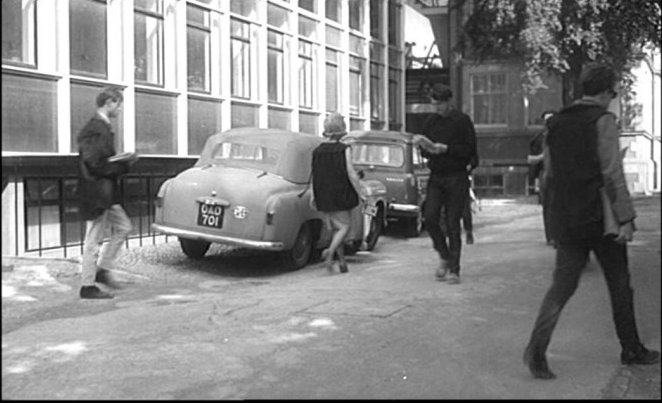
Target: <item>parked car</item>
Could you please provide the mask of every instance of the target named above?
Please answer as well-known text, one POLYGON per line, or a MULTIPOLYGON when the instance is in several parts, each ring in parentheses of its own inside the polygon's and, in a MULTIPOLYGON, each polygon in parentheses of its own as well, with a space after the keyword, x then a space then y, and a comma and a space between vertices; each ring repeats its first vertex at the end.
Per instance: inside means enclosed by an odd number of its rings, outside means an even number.
POLYGON ((352 131, 344 139, 352 145, 353 163, 356 169, 363 172, 365 179, 378 180, 385 184, 387 191, 387 201, 386 220, 391 221, 403 221, 406 236, 415 237, 420 235, 423 225, 422 209, 430 173, 425 160, 421 155, 419 148, 413 144, 413 134, 397 131, 385 131, 372 130, 368 131, 352 131))
MULTIPOLYGON (((332 235, 323 223, 321 214, 310 206, 311 188, 310 184, 312 151, 324 140, 320 137, 276 129, 238 128, 210 136, 194 166, 163 183, 157 194, 153 229, 157 232, 177 236, 183 251, 189 258, 198 259, 203 257, 212 243, 230 244, 246 248, 279 252, 288 268, 300 268, 306 265, 313 254, 328 246, 332 235)), ((367 203, 354 209, 352 230, 347 239, 349 252, 356 252, 365 240, 368 249, 374 248, 384 226, 376 222, 380 212, 385 210, 385 186, 377 181, 360 181, 364 193, 368 198, 367 203)))

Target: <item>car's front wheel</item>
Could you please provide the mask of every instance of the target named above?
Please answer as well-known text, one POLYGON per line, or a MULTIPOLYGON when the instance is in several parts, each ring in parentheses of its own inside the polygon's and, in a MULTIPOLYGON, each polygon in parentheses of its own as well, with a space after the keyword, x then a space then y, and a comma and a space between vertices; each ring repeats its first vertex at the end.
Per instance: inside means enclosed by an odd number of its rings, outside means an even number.
POLYGON ((205 254, 208 250, 210 246, 209 242, 194 240, 183 238, 179 238, 180 245, 182 250, 186 256, 192 259, 201 259, 205 254))
POLYGON ((304 267, 308 262, 311 256, 313 248, 313 239, 312 232, 308 224, 304 223, 299 230, 296 240, 292 249, 282 252, 282 259, 284 264, 287 269, 295 270, 304 267))

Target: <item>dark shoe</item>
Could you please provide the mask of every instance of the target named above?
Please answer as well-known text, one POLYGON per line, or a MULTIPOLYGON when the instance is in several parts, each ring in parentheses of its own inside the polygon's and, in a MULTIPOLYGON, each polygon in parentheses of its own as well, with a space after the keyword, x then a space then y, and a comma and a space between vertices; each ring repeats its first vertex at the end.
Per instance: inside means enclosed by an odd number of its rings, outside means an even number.
POLYGON ((621 354, 621 363, 624 365, 646 365, 655 364, 660 362, 660 354, 658 351, 650 350, 646 349, 643 345, 638 348, 633 350, 623 350, 621 354))
POLYGON ((528 367, 530 371, 534 378, 547 380, 556 378, 556 375, 549 369, 547 361, 544 355, 536 357, 531 348, 527 347, 524 353, 524 357, 523 358, 524 362, 528 367))
POLYGON ((466 244, 469 245, 474 244, 474 240, 473 233, 470 231, 469 230, 466 234, 466 244))
POLYGON ((341 262, 343 263, 339 263, 339 269, 341 273, 347 273, 348 271, 348 267, 346 263, 347 262, 341 262))
POLYGON ((120 289, 123 287, 111 277, 109 270, 101 268, 98 268, 95 278, 96 282, 104 284, 109 287, 115 289, 120 289))
POLYGON ((454 273, 450 273, 448 276, 448 278, 447 283, 450 284, 455 285, 453 284, 458 284, 461 282, 460 279, 459 274, 454 273))
POLYGON ((447 263, 443 260, 439 268, 438 267, 435 273, 435 277, 437 281, 447 281, 448 279, 447 275, 448 273, 447 263))
POLYGON ((83 286, 80 290, 80 297, 86 299, 110 299, 114 296, 110 294, 101 290, 96 286, 83 286))

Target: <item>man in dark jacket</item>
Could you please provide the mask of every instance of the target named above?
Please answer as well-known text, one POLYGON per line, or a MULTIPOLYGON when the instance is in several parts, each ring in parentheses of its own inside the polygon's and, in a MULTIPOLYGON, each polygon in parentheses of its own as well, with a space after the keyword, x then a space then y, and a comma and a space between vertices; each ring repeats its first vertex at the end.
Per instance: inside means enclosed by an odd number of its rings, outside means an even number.
POLYGON ((556 377, 549 369, 546 358, 546 350, 551 340, 551 336, 564 306, 576 290, 588 254, 593 251, 602 267, 608 286, 616 330, 621 346, 621 364, 656 364, 660 359, 659 352, 646 349, 641 342, 637 330, 627 256, 627 243, 633 239, 635 212, 628 190, 619 151, 619 134, 614 115, 606 111, 615 95, 616 74, 604 65, 585 68, 580 78, 583 94, 582 98, 559 112, 550 122, 547 140, 549 162, 547 179, 552 191, 549 208, 553 239, 557 242, 556 263, 552 284, 544 298, 524 355, 524 361, 535 378, 551 379, 556 377), (614 229, 605 225, 612 217, 615 222, 614 229))
POLYGON ((123 98, 121 91, 116 88, 105 88, 96 98, 97 111, 78 135, 79 157, 79 168, 80 208, 81 218, 86 221, 87 229, 84 244, 82 260, 82 277, 80 297, 89 299, 112 298, 111 294, 103 291, 95 285, 95 281, 114 288, 120 287, 111 277, 109 270, 113 270, 119 250, 132 228, 130 220, 121 205, 121 197, 118 178, 128 171, 129 167, 136 159, 135 154, 128 155, 123 159, 115 161, 108 159, 115 155, 114 134, 111 129, 110 118, 117 117, 122 108, 123 98), (105 244, 99 253, 108 225, 113 229, 109 242, 105 244))
POLYGON ((441 263, 436 272, 437 280, 455 284, 460 283, 461 225, 460 221, 469 191, 469 182, 467 170, 471 157, 476 155, 476 136, 473 123, 469 116, 451 107, 452 91, 446 85, 434 84, 430 93, 430 101, 437 109, 437 113, 431 114, 424 124, 424 136, 418 135, 413 138, 422 149, 422 155, 427 158, 431 173, 428 183, 424 212, 425 224, 434 248, 440 255, 441 263), (441 210, 445 211, 448 243, 441 225, 441 210))

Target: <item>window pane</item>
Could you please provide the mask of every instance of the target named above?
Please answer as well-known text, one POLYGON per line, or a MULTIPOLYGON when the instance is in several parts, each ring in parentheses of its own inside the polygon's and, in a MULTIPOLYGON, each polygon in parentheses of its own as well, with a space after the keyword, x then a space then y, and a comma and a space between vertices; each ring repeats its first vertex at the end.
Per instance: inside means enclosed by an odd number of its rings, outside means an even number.
POLYGON ((70 70, 75 73, 107 78, 107 67, 106 4, 102 2, 87 0, 71 0, 69 4, 70 16, 70 70))
POLYGON ((326 69, 326 107, 327 111, 331 112, 335 112, 339 109, 338 100, 338 67, 336 66, 327 64, 326 69))
POLYGON ((300 41, 299 50, 299 106, 311 108, 313 107, 313 67, 314 69, 312 54, 312 44, 300 41))
POLYGON ((231 0, 231 12, 239 14, 246 17, 255 17, 255 0, 231 0))
POLYGON ((211 135, 221 131, 221 103, 217 101, 212 101, 193 99, 189 99, 188 108, 188 155, 199 155, 204 146, 207 139, 211 135))
POLYGON ((382 14, 383 0, 370 0, 370 31, 372 37, 383 41, 382 29, 383 25, 382 14))
POLYGON ((163 27, 163 20, 136 12, 134 18, 135 73, 135 79, 138 81, 159 85, 163 84, 162 77, 162 49, 163 27))
POLYGON ((317 38, 316 31, 317 22, 313 20, 302 16, 300 16, 299 21, 299 27, 298 25, 299 35, 300 35, 309 39, 313 40, 317 38))
POLYGON ((351 29, 362 30, 363 18, 363 0, 349 0, 349 24, 351 29))
POLYGON ((326 26, 326 42, 330 45, 337 47, 341 47, 341 37, 342 31, 340 31, 340 30, 330 26, 326 26))
POLYGON ((325 0, 325 18, 338 22, 340 22, 340 0, 325 0))
POLYGON ((299 131, 303 133, 308 133, 317 135, 319 131, 318 126, 318 114, 305 113, 301 112, 299 115, 299 131))
POLYGON ((393 0, 389 0, 388 7, 388 40, 389 44, 394 45, 398 45, 398 41, 401 35, 400 34, 401 28, 399 19, 401 11, 401 6, 396 4, 395 4, 393 0))
POLYGON ((2 0, 2 57, 3 61, 22 63, 33 65, 35 64, 35 3, 31 1, 24 4, 19 0, 2 0))
POLYGON ((362 72, 364 69, 365 61, 355 57, 350 57, 350 70, 349 74, 350 92, 350 113, 356 115, 363 115, 363 87, 362 72))
POLYGON ((209 12, 200 8, 189 5, 187 8, 187 18, 189 22, 187 30, 187 49, 188 53, 187 58, 188 89, 192 90, 197 90, 206 92, 210 92, 210 44, 209 17, 209 12))
POLYGON ((251 80, 250 67, 250 42, 246 39, 249 29, 249 24, 234 20, 231 27, 233 36, 231 41, 232 61, 232 95, 237 97, 250 98, 251 94, 250 89, 251 80))
POLYGON ((281 7, 268 3, 268 14, 267 19, 268 25, 284 30, 288 30, 289 26, 288 22, 289 14, 287 10, 281 7))
POLYGON ((316 12, 316 1, 314 0, 299 0, 298 3, 300 8, 307 10, 311 12, 316 12))
POLYGON ((239 127, 256 127, 258 119, 258 111, 257 107, 252 105, 238 104, 234 103, 232 106, 232 120, 231 124, 232 128, 239 127))
MULTIPOLYGON (((70 88, 71 94, 71 150, 74 154, 78 152, 77 136, 90 119, 96 112, 96 98, 104 86, 99 85, 95 85, 72 83, 70 88)), ((119 153, 123 148, 123 132, 121 123, 121 116, 115 119, 111 119, 111 125, 115 134, 115 147, 119 153)))
POLYGON ((177 125, 176 110, 176 101, 175 97, 156 94, 136 92, 136 116, 141 117, 136 122, 135 130, 136 134, 136 152, 143 154, 176 154, 176 137, 175 133, 177 125))
POLYGON ((364 40, 361 38, 350 34, 349 39, 349 51, 360 56, 364 56, 365 55, 364 44, 364 40))
POLYGON ((291 130, 291 120, 290 118, 291 112, 287 110, 282 110, 273 108, 269 108, 268 115, 268 127, 272 128, 276 128, 286 130, 291 130))
POLYGON ((269 31, 268 66, 268 96, 270 102, 283 103, 284 101, 284 65, 282 45, 283 36, 281 34, 269 31))
POLYGON ((12 75, 3 73, 2 78, 2 151, 49 152, 57 152, 57 101, 56 82, 45 80, 12 75))

